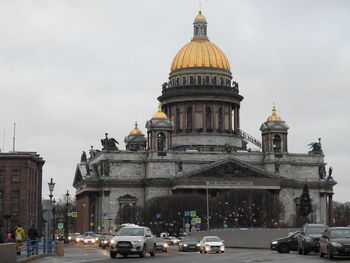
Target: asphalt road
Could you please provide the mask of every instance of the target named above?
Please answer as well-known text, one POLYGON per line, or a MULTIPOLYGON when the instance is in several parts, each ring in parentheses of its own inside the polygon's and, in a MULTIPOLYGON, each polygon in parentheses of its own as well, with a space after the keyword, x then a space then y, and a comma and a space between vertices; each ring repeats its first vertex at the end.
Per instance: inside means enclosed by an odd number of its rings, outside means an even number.
MULTIPOLYGON (((323 258, 321 258, 316 254, 311 253, 306 256, 298 255, 295 251, 288 254, 280 254, 276 252, 265 249, 226 249, 225 253, 221 254, 203 254, 192 252, 178 252, 176 245, 171 247, 170 248, 167 253, 158 252, 155 257, 146 256, 146 258, 140 258, 137 256, 130 256, 127 258, 119 257, 116 259, 109 258, 109 250, 104 250, 95 246, 73 245, 69 245, 69 247, 65 247, 65 257, 47 257, 35 260, 34 263, 76 263, 91 262, 102 263, 121 262, 128 263, 139 262, 176 263, 181 262, 185 263, 190 262, 207 263, 211 262, 236 263, 254 263, 258 262, 277 263, 300 263, 327 262, 330 260, 323 258)), ((350 258, 335 259, 331 262, 350 262, 350 258)))

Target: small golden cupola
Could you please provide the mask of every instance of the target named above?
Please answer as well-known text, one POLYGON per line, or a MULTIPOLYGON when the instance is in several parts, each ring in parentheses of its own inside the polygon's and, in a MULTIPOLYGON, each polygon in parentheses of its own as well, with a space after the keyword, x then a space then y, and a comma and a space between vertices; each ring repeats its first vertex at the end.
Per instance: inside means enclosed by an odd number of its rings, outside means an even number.
POLYGON ((167 119, 168 118, 166 114, 162 111, 161 105, 158 106, 158 110, 157 112, 153 114, 152 118, 165 119, 167 119))
POLYGON ((135 125, 134 129, 130 131, 129 135, 141 135, 143 134, 141 130, 139 128, 138 130, 138 125, 137 121, 135 121, 135 125))
POLYGON ((282 120, 279 115, 277 115, 275 106, 273 106, 272 113, 272 115, 268 117, 267 121, 282 121, 282 120))

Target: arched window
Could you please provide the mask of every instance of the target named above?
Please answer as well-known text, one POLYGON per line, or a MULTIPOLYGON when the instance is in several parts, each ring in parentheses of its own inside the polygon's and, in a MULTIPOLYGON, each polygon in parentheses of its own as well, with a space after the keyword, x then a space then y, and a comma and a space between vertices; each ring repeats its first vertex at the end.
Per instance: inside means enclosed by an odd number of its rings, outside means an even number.
POLYGON ((276 152, 281 152, 282 148, 281 150, 281 137, 278 135, 274 135, 273 138, 273 151, 276 152))
POLYGON ((182 80, 183 83, 181 84, 186 85, 186 77, 183 77, 182 80))
POLYGON ((178 109, 176 109, 176 117, 175 121, 176 125, 176 129, 179 130, 180 128, 180 110, 178 109))
POLYGON ((202 76, 197 76, 197 84, 200 85, 202 84, 202 76))
POLYGON ((198 27, 195 27, 195 35, 198 35, 198 27))
POLYGON ((157 150, 160 151, 164 151, 165 143, 165 137, 164 132, 163 134, 162 132, 158 134, 157 137, 157 150))
POLYGON ((218 129, 222 129, 223 127, 223 114, 221 106, 218 111, 218 129))
POLYGON ((207 106, 206 109, 206 127, 207 129, 211 129, 212 127, 212 115, 211 108, 207 106))
POLYGON ((192 130, 192 107, 189 107, 187 110, 187 117, 186 115, 187 121, 187 127, 185 127, 189 130, 192 130))

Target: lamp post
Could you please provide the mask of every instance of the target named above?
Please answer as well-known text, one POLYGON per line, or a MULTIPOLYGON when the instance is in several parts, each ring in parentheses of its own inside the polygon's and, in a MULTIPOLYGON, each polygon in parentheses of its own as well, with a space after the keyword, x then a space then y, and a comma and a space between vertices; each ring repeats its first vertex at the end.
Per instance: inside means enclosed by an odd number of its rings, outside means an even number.
POLYGON ((69 193, 67 189, 67 192, 65 196, 66 196, 66 206, 65 221, 65 230, 64 228, 65 232, 64 230, 65 234, 65 243, 68 243, 68 229, 69 231, 68 226, 68 214, 69 198, 69 193))
POLYGON ((53 183, 53 179, 52 177, 49 183, 48 182, 49 189, 50 195, 49 193, 50 201, 50 208, 48 210, 48 214, 47 231, 47 239, 50 238, 51 235, 50 234, 51 219, 52 203, 52 199, 53 195, 52 193, 54 189, 55 185, 54 181, 53 183))
POLYGON ((209 201, 208 186, 208 181, 206 181, 206 208, 207 212, 206 210, 207 214, 207 229, 208 231, 210 227, 209 220, 210 215, 209 210, 209 201))
POLYGON ((85 229, 85 210, 86 204, 82 204, 83 208, 83 225, 82 229, 83 231, 82 230, 83 233, 86 232, 85 229))
POLYGON ((52 235, 52 239, 55 240, 55 206, 56 202, 54 198, 53 200, 52 215, 53 215, 52 224, 52 231, 53 231, 52 235))

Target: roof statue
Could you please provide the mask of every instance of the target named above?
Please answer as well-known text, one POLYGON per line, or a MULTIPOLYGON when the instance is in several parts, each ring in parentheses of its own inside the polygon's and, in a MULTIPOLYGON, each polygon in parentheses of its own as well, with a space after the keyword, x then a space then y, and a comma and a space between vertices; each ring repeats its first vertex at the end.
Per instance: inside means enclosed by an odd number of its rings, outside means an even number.
POLYGON ((117 146, 116 145, 116 144, 120 144, 113 138, 108 138, 108 133, 105 133, 105 136, 107 136, 103 139, 101 139, 101 143, 103 147, 102 149, 103 151, 105 150, 109 151, 108 150, 112 151, 115 150, 119 150, 117 146))
POLYGON ((333 168, 331 167, 329 167, 329 171, 327 179, 330 180, 332 180, 333 179, 332 174, 333 168))
POLYGON ((83 151, 81 156, 81 160, 79 161, 83 162, 86 162, 87 160, 86 152, 84 151, 83 151))
POLYGON ((311 150, 310 152, 309 150, 309 153, 318 154, 323 154, 321 143, 321 138, 318 138, 319 142, 313 142, 307 145, 310 146, 311 150))
POLYGON ((90 159, 96 156, 98 152, 101 152, 98 150, 93 149, 93 146, 89 146, 91 147, 89 151, 89 155, 90 155, 89 159, 90 159))

